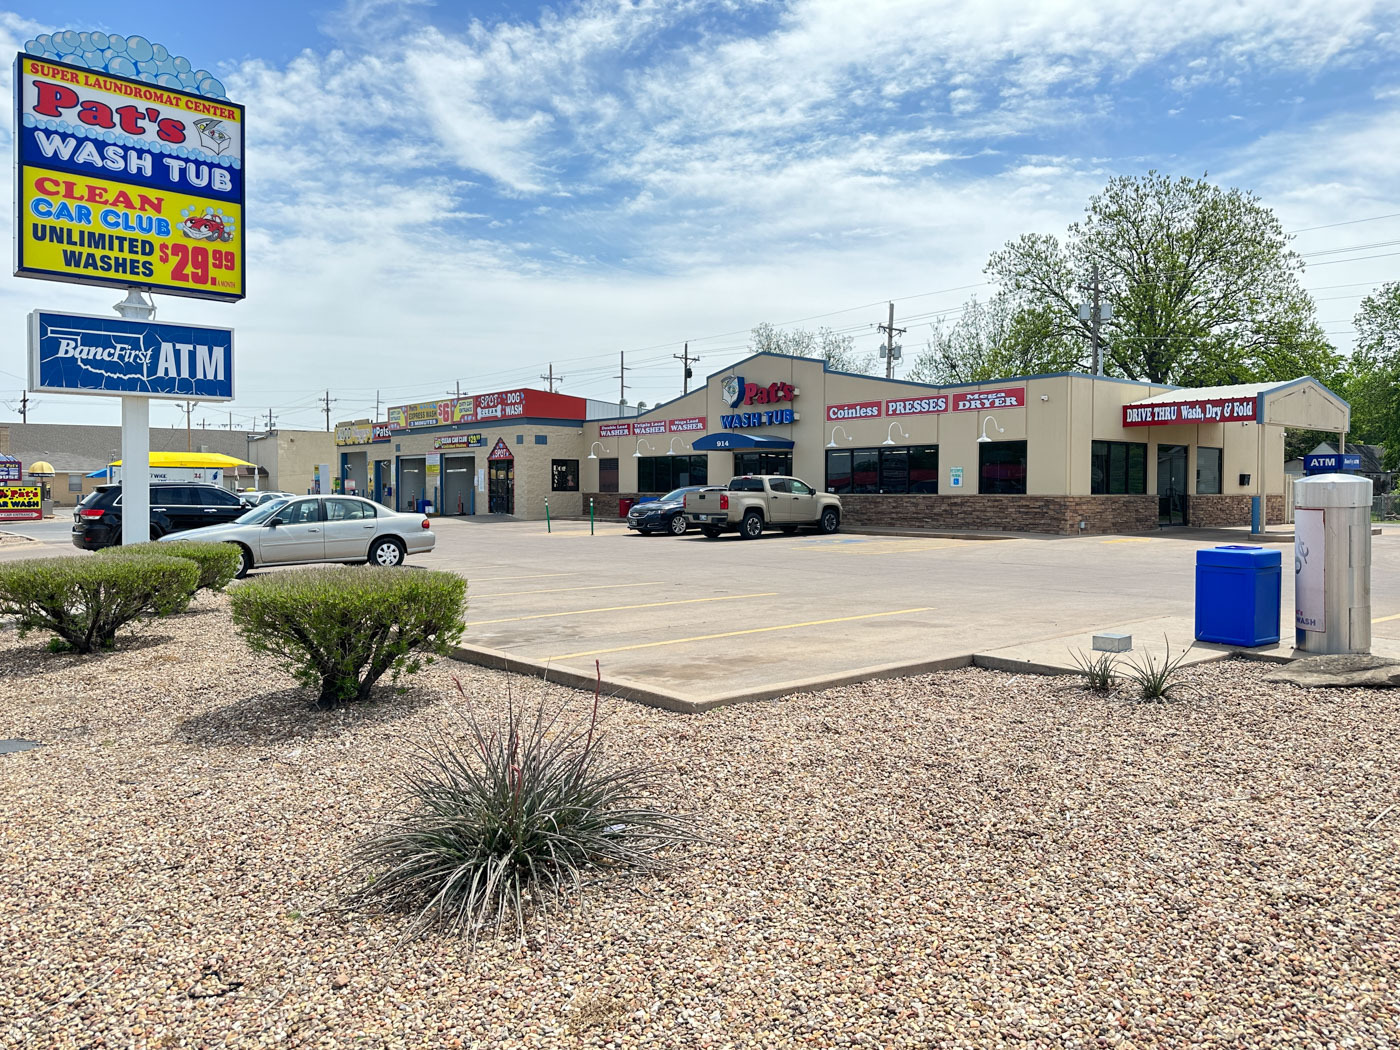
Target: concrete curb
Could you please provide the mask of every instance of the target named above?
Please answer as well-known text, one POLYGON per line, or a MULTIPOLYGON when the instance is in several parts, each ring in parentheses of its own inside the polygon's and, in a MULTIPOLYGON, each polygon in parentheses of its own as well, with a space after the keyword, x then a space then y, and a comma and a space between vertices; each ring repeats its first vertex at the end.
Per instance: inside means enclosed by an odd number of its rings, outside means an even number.
MULTIPOLYGON (((737 703, 763 701, 800 693, 813 692, 885 678, 905 677, 970 666, 973 662, 971 655, 879 665, 836 674, 778 682, 755 689, 699 697, 693 699, 627 679, 603 676, 601 685, 604 694, 679 713, 697 714, 714 708, 737 703)), ((596 675, 519 657, 503 651, 477 646, 456 646, 449 653, 449 657, 457 661, 544 679, 569 687, 591 692, 598 683, 596 675)))
MULTIPOLYGON (((774 683, 755 689, 691 698, 626 679, 604 675, 600 681, 603 694, 682 714, 697 714, 732 704, 765 701, 803 693, 810 693, 882 679, 906 677, 972 666, 1000 672, 1055 677, 1081 674, 1080 668, 984 653, 879 665, 840 673, 774 683)), ((503 651, 477 646, 455 646, 448 655, 456 661, 543 679, 570 688, 591 692, 599 684, 596 675, 524 658, 503 651)), ((1284 664, 1292 662, 1298 656, 1210 646, 1207 657, 1192 662, 1191 667, 1236 657, 1254 661, 1284 664)))

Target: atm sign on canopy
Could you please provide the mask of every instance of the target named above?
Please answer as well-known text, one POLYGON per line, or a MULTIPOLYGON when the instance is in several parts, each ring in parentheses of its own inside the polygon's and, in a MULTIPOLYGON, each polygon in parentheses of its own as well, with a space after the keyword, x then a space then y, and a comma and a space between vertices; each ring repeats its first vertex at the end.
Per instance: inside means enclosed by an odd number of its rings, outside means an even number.
POLYGON ((1252 422, 1256 420, 1257 401, 1251 398, 1227 398, 1161 403, 1127 405, 1123 407, 1123 426, 1182 425, 1227 422, 1252 422))

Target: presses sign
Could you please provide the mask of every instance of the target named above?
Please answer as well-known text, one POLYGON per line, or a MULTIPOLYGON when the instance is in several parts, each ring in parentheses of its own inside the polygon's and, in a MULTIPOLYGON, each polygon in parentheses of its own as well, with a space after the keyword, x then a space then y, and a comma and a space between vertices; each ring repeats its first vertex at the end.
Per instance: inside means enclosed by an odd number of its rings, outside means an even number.
POLYGON ((1233 398, 1187 401, 1163 404, 1147 404, 1127 405, 1123 407, 1123 427, 1162 425, 1214 423, 1227 421, 1250 422, 1256 420, 1256 400, 1248 398, 1244 399, 1233 398))

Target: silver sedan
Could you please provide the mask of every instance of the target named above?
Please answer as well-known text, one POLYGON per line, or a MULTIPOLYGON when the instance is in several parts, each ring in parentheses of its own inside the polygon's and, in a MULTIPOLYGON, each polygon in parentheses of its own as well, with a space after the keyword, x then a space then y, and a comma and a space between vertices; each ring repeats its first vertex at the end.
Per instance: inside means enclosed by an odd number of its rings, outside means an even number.
POLYGON ((170 534, 161 540, 233 543, 241 550, 243 560, 239 577, 256 567, 324 562, 355 562, 389 567, 401 565, 408 554, 428 553, 435 548, 435 537, 424 514, 398 512, 364 498, 349 496, 309 496, 270 500, 249 511, 233 522, 170 534))

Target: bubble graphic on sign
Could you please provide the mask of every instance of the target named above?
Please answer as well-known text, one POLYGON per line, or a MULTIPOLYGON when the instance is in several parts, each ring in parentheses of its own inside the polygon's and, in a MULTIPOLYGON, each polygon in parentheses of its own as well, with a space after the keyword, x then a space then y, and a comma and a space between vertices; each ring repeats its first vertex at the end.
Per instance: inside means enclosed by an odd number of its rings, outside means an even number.
POLYGON ((97 32, 78 32, 70 30, 52 34, 40 34, 24 43, 24 52, 30 55, 87 67, 97 71, 191 92, 212 98, 228 99, 224 85, 206 69, 195 70, 187 57, 172 55, 165 46, 135 35, 128 37, 97 32))

